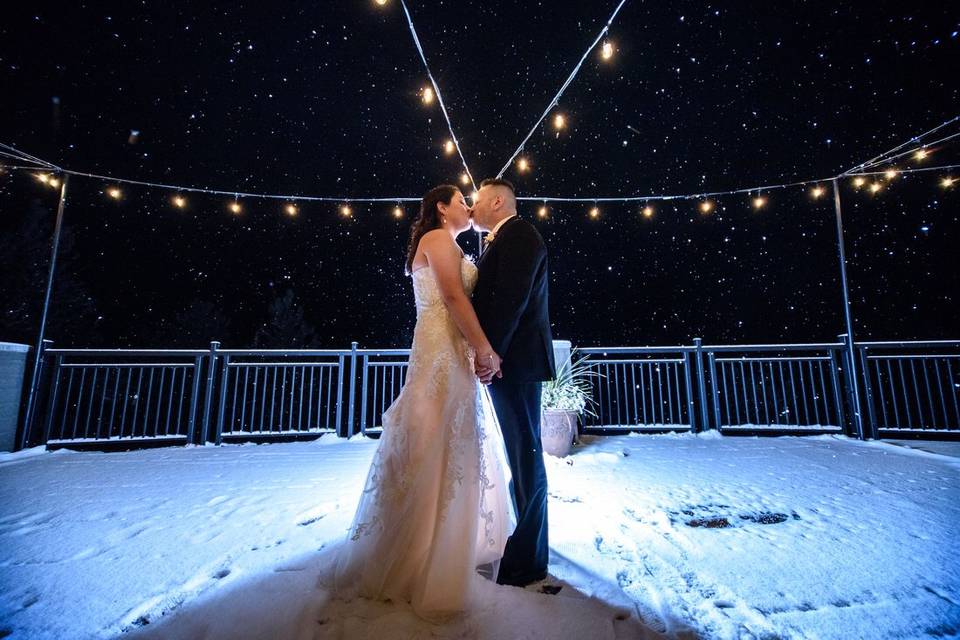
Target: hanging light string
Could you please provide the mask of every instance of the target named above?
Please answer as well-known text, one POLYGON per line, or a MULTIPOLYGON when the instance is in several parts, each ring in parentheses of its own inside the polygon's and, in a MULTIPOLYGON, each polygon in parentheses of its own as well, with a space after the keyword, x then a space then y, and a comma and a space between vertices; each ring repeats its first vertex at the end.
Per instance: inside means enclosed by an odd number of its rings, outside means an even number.
POLYGON ((29 163, 33 163, 37 165, 46 167, 51 169, 55 167, 53 164, 35 157, 20 150, 10 145, 0 143, 0 155, 23 162, 29 163))
POLYGON ((430 81, 443 115, 446 121, 452 141, 459 155, 465 172, 473 189, 476 190, 476 184, 462 151, 457 137, 454 131, 441 93, 438 85, 430 69, 417 33, 410 13, 407 7, 405 0, 401 0, 401 5, 406 16, 410 32, 427 74, 430 81))
POLYGON ((909 169, 904 169, 873 171, 861 171, 854 173, 846 173, 839 177, 873 176, 874 175, 886 175, 893 171, 896 175, 905 174, 926 172, 935 171, 945 171, 960 168, 960 164, 951 164, 932 167, 925 167, 909 169))
POLYGON ((879 163, 884 161, 884 159, 909 145, 918 144, 920 140, 933 133, 951 124, 960 120, 960 114, 927 131, 917 136, 913 137, 889 150, 846 171, 841 175, 847 175, 857 171, 879 163))
POLYGON ((546 117, 558 104, 560 98, 576 76, 586 59, 608 32, 613 21, 627 0, 621 0, 618 4, 595 40, 591 43, 558 91, 537 121, 517 148, 498 173, 497 178, 502 177, 513 161, 523 150, 526 144, 546 117))
MULTIPOLYGON (((920 152, 927 153, 926 149, 940 145, 954 138, 960 137, 960 132, 957 132, 930 142, 923 143, 919 148, 913 146, 909 149, 875 162, 867 164, 858 171, 862 171, 895 161, 900 158, 920 152)), ((854 175, 855 172, 847 172, 846 175, 854 175)))

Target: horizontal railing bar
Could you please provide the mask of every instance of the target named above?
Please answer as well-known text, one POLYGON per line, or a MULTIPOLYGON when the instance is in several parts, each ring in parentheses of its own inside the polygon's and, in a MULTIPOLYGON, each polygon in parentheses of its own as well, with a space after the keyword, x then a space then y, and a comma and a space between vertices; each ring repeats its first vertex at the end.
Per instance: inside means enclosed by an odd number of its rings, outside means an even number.
POLYGON ((639 359, 604 359, 590 358, 586 363, 607 364, 657 364, 661 363, 665 364, 674 363, 684 363, 684 359, 682 358, 639 359))
MULTIPOLYGON (((266 361, 262 362, 239 362, 231 361, 228 367, 260 367, 265 366, 288 367, 302 367, 306 366, 321 367, 328 367, 335 368, 339 366, 339 362, 304 362, 300 361, 294 362, 270 362, 266 361)), ((224 353, 222 351, 218 353, 224 353)))
POLYGON ((717 358, 716 362, 767 362, 790 361, 830 361, 830 356, 794 356, 772 357, 753 357, 744 356, 733 358, 717 358))
MULTIPOLYGON (((410 353, 410 349, 401 349, 396 348, 392 349, 358 349, 356 353, 359 355, 376 356, 380 355, 384 356, 391 355, 407 355, 410 353)), ((349 351, 346 353, 350 354, 353 352, 349 351)))
POLYGON ((193 356, 199 356, 211 353, 209 349, 200 350, 188 349, 102 349, 50 348, 44 352, 53 355, 74 355, 97 356, 122 355, 193 356))
MULTIPOLYGON (((227 354, 233 356, 251 355, 249 356, 265 355, 314 356, 332 356, 349 355, 353 352, 349 349, 306 349, 302 350, 268 349, 218 349, 218 354, 227 354)), ((202 353, 207 353, 210 351, 205 351, 202 353)))
POLYGON ((149 442, 160 440, 186 440, 188 436, 181 434, 162 434, 155 436, 122 436, 98 437, 92 436, 87 438, 53 439, 47 440, 47 444, 64 444, 75 443, 98 442, 125 441, 124 442, 136 441, 149 442))
POLYGON ((399 366, 404 366, 408 365, 408 361, 369 361, 367 364, 368 368, 380 367, 399 366))
POLYGON ((934 340, 930 341, 891 341, 869 342, 856 342, 855 346, 861 347, 880 348, 894 348, 911 346, 916 347, 938 347, 955 346, 960 347, 960 340, 934 340))
POLYGON ((841 349, 846 346, 842 343, 807 343, 803 344, 761 344, 739 345, 703 345, 702 350, 706 352, 766 351, 805 351, 831 349, 841 349))
POLYGON ((195 362, 174 362, 158 363, 154 362, 148 363, 132 363, 128 362, 120 363, 74 363, 62 363, 60 367, 67 368, 122 368, 135 367, 158 368, 166 367, 189 368, 195 368, 195 362))
POLYGON ((696 347, 689 345, 678 345, 680 346, 646 347, 578 347, 577 351, 584 354, 597 353, 625 354, 634 353, 662 353, 685 352, 696 351, 696 347))
POLYGON ((924 354, 910 355, 899 354, 895 355, 868 355, 868 359, 885 360, 919 359, 927 359, 960 358, 960 354, 924 354))

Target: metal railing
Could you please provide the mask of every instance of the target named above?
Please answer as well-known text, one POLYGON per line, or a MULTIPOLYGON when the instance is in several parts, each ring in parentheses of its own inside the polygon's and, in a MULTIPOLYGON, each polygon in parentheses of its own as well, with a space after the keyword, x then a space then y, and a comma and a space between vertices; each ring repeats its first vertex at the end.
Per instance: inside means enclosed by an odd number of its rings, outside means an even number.
POLYGON ((864 382, 864 401, 866 405, 867 421, 871 428, 870 437, 896 436, 905 432, 922 434, 960 433, 960 341, 913 341, 909 342, 872 342, 856 343, 856 349, 864 382))
MULTIPOLYGON (((596 432, 676 430, 771 433, 840 433, 869 438, 914 434, 924 437, 960 433, 960 341, 866 342, 850 346, 842 335, 836 343, 766 345, 705 345, 697 338, 691 346, 580 348, 589 368, 593 415, 583 415, 583 429, 596 432), (855 357, 863 407, 857 406, 848 364, 855 357), (864 434, 857 431, 856 411, 862 418, 864 434)), ((327 433, 376 435, 382 431, 382 417, 405 383, 409 349, 360 349, 302 350, 222 350, 216 341, 207 349, 43 349, 37 395, 42 401, 24 436, 24 443, 60 445, 120 441, 164 441, 192 443, 293 438, 327 433)))

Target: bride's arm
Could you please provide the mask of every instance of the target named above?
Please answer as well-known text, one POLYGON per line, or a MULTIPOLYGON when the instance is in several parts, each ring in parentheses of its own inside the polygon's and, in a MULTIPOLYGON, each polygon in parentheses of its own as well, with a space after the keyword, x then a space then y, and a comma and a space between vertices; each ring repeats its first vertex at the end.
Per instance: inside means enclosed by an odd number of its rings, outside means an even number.
POLYGON ((475 349, 478 362, 496 371, 500 370, 500 358, 493 350, 481 327, 473 307, 463 288, 461 269, 462 256, 454 240, 445 230, 434 230, 424 235, 420 243, 436 278, 444 302, 455 322, 469 344, 475 349))

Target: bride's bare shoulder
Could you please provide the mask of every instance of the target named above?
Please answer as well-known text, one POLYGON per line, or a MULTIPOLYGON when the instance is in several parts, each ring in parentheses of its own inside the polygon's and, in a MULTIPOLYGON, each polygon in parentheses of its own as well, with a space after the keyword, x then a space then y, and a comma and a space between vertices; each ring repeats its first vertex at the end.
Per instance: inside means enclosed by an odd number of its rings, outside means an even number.
POLYGON ((420 241, 423 246, 439 246, 455 244, 453 239, 449 233, 443 229, 438 228, 429 231, 423 235, 420 241))

